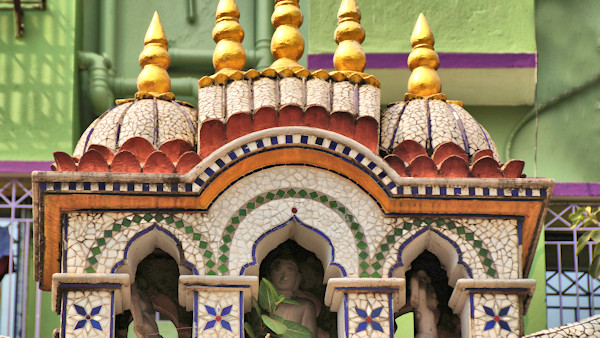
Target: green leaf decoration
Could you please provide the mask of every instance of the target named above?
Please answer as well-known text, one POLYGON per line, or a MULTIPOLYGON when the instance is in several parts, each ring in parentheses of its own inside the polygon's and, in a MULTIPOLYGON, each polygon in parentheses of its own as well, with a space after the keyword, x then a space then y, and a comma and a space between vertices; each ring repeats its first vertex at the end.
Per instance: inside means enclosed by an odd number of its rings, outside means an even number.
POLYGON ((251 338, 256 338, 256 337, 251 326, 248 322, 245 322, 244 324, 244 328, 246 332, 247 335, 251 338))
POLYGON ((300 303, 298 302, 290 299, 286 299, 281 302, 293 305, 298 305, 299 307, 300 303))
POLYGON ((583 218, 583 214, 584 210, 583 208, 578 208, 575 212, 569 215, 569 218, 571 222, 571 228, 575 227, 578 223, 580 223, 583 218))
POLYGON ((262 320, 268 328, 278 335, 285 335, 288 330, 287 326, 284 323, 274 319, 264 314, 260 316, 262 320))
POLYGON ((578 254, 585 248, 593 232, 592 231, 588 231, 581 235, 579 239, 578 238, 576 253, 578 254))
POLYGON ((276 304, 278 305, 284 301, 285 300, 285 296, 283 295, 278 295, 277 301, 276 304))
POLYGON ((592 234, 590 238, 590 239, 596 242, 600 242, 600 232, 596 230, 594 230, 593 232, 592 230, 592 234))
POLYGON ((285 338, 312 338, 312 334, 310 330, 302 325, 298 323, 286 320, 284 320, 284 323, 287 328, 287 332, 284 335, 285 338))
POLYGON ((260 281, 259 290, 259 294, 258 301, 261 307, 264 309, 270 314, 274 313, 277 307, 277 301, 279 298, 279 294, 276 289, 271 282, 264 278, 260 281))
POLYGON ((259 316, 262 315, 262 311, 260 306, 256 299, 254 298, 251 300, 253 301, 253 305, 255 310, 259 316))
POLYGON ((590 266, 589 273, 589 274, 595 278, 597 278, 600 273, 600 249, 598 249, 600 245, 596 244, 594 248, 593 254, 593 258, 590 266))

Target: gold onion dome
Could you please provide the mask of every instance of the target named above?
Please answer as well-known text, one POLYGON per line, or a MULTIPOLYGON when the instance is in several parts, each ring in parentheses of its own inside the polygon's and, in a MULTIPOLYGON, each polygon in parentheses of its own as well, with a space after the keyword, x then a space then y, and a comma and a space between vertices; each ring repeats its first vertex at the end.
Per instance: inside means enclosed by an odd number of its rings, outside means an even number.
POLYGON ((366 56, 361 45, 365 38, 365 32, 360 23, 361 14, 355 0, 342 0, 337 16, 338 20, 338 25, 335 31, 334 36, 336 42, 338 46, 334 55, 334 66, 336 71, 342 71, 363 72, 366 65, 366 56))
POLYGON ((408 67, 412 71, 408 83, 408 92, 404 97, 404 101, 393 103, 382 113, 381 126, 381 147, 383 152, 390 153, 403 141, 410 140, 417 142, 431 155, 436 148, 443 143, 450 142, 457 144, 470 156, 481 150, 490 149, 495 160, 499 160, 497 149, 489 134, 462 106, 462 102, 447 100, 445 95, 441 93, 441 81, 436 71, 440 64, 439 57, 433 48, 435 40, 425 17, 421 12, 411 36, 412 51, 408 58, 408 67))
POLYGON ((182 139, 195 147, 197 115, 192 105, 174 100, 175 95, 170 92, 171 82, 167 70, 170 64, 166 37, 158 13, 155 12, 144 39, 144 46, 139 58, 139 62, 142 69, 137 79, 138 91, 135 95, 135 99, 117 100, 117 105, 104 113, 94 121, 90 125, 81 137, 72 156, 80 158, 92 145, 98 145, 105 146, 115 154, 127 140, 136 137, 142 137, 157 149, 165 142, 176 139, 182 139))
POLYGON ((302 25, 303 20, 303 16, 299 6, 299 0, 275 0, 275 6, 271 21, 275 29, 271 42, 271 52, 275 59, 270 68, 278 72, 287 69, 297 72, 308 73, 306 69, 297 62, 304 53, 304 40, 298 28, 302 25))

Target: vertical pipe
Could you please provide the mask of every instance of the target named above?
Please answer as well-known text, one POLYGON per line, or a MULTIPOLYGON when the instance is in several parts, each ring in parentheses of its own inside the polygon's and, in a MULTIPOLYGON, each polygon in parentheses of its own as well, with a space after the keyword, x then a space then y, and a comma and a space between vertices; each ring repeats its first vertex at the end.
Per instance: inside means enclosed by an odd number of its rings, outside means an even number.
POLYGON ((274 60, 270 50, 271 39, 274 31, 270 18, 274 7, 274 0, 255 0, 255 11, 256 15, 255 24, 255 49, 256 69, 259 71, 270 66, 274 60))
MULTIPOLYGON (((102 0, 100 3, 100 28, 98 34, 100 35, 99 42, 100 53, 106 56, 110 62, 115 63, 116 59, 115 45, 116 33, 116 22, 117 4, 116 0, 102 0)), ((116 66, 112 68, 116 71, 116 66)))
POLYGON ((30 229, 30 223, 27 219, 25 222, 25 230, 23 234, 24 240, 24 246, 22 262, 23 262, 23 278, 22 289, 21 312, 22 316, 21 321, 21 331, 22 337, 26 337, 27 331, 26 319, 27 317, 27 301, 28 295, 27 291, 29 283, 29 263, 30 229))

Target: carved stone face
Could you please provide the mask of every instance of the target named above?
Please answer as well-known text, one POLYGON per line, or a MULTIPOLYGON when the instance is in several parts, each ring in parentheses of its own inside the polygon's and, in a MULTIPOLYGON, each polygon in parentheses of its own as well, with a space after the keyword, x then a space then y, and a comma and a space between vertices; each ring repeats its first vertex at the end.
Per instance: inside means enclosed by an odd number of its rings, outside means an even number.
POLYGON ((279 292, 292 291, 296 291, 298 288, 300 283, 301 277, 297 264, 291 260, 281 259, 277 259, 271 264, 270 275, 271 279, 273 283, 279 292))

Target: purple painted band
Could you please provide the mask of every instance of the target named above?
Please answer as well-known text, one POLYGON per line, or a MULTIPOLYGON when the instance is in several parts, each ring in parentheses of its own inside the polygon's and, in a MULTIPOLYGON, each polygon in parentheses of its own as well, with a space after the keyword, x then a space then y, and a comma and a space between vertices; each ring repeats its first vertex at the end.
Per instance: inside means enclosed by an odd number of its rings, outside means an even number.
POLYGON ((593 182, 589 183, 556 183, 553 192, 552 196, 578 196, 585 197, 600 196, 600 182, 593 182))
POLYGON ((50 161, 0 161, 0 173, 30 173, 33 171, 50 171, 52 162, 50 161))
MULTIPOLYGON (((439 53, 441 68, 535 68, 537 65, 537 53, 439 53)), ((407 63, 408 53, 368 53, 366 68, 407 68, 407 63)), ((307 64, 309 69, 333 69, 333 54, 309 54, 307 57, 307 64)))

